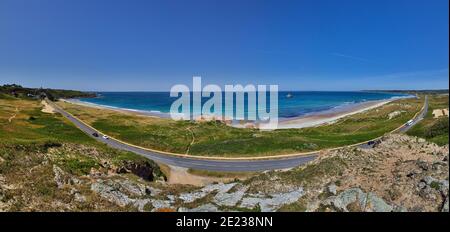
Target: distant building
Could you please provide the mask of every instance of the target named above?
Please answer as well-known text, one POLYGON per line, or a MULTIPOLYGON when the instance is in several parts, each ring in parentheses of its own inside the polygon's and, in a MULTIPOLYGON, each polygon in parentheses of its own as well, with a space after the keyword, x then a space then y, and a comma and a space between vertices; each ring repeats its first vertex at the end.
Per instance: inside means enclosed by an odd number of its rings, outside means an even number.
POLYGON ((434 109, 432 113, 434 118, 438 118, 443 116, 447 116, 448 118, 449 114, 449 110, 447 109, 434 109))

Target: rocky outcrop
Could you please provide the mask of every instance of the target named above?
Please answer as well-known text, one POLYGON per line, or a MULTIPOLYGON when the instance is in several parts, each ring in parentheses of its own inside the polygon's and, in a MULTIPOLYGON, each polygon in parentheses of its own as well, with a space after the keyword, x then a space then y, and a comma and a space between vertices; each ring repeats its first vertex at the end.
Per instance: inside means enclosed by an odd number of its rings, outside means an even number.
POLYGON ((229 192, 221 191, 215 195, 213 200, 217 205, 228 206, 235 206, 242 198, 245 194, 248 188, 247 186, 239 185, 236 191, 229 192))
POLYGON ((91 185, 91 190, 97 193, 102 197, 106 199, 111 202, 123 207, 128 205, 134 202, 134 200, 130 198, 130 197, 120 190, 120 188, 115 184, 110 181, 100 181, 96 182, 91 185))
POLYGON ((150 197, 151 196, 150 192, 146 191, 146 188, 142 186, 137 186, 131 183, 127 180, 123 181, 99 180, 91 185, 91 190, 112 203, 116 204, 122 207, 129 206, 136 207, 138 211, 144 211, 145 206, 148 204, 152 204, 154 209, 155 208, 169 207, 171 203, 165 204, 161 203, 161 201, 152 199, 150 197), (148 193, 148 197, 142 197, 147 195, 148 193))
POLYGON ((448 146, 439 146, 417 138, 394 134, 382 138, 378 144, 369 149, 348 148, 323 152, 318 158, 307 165, 287 170, 269 171, 257 175, 246 180, 209 184, 203 187, 180 185, 171 185, 162 181, 148 181, 152 180, 162 180, 159 168, 150 161, 140 160, 119 161, 110 159, 113 155, 104 153, 85 145, 77 146, 62 144, 62 146, 50 147, 34 153, 24 149, 22 154, 10 157, 24 160, 0 160, 0 165, 24 165, 15 167, 9 172, 0 174, 0 210, 10 210, 18 202, 25 206, 21 210, 68 211, 72 210, 101 211, 111 210, 140 211, 179 211, 183 212, 248 211, 301 211, 380 212, 433 211, 448 212, 449 196, 449 183, 448 146), (49 204, 44 200, 45 194, 56 196, 49 204), (14 174, 14 170, 19 170, 20 175, 14 174), (26 195, 19 195, 24 191, 28 191, 26 195), (80 159, 89 162, 78 162, 80 159), (87 163, 89 168, 84 168, 87 163))
POLYGON ((209 204, 202 205, 198 207, 190 209, 182 207, 177 211, 182 212, 217 212, 220 210, 215 205, 208 203, 209 204))
POLYGON ((342 191, 339 195, 331 197, 325 200, 322 204, 327 207, 328 206, 332 207, 339 211, 347 212, 351 211, 370 212, 389 212, 393 211, 394 207, 388 204, 382 199, 372 192, 364 193, 361 189, 357 188, 353 188, 342 191))
POLYGON ((152 165, 147 161, 123 161, 122 165, 116 169, 116 172, 120 174, 125 173, 132 173, 140 177, 145 180, 150 181, 154 181, 155 177, 159 177, 160 174, 156 175, 155 174, 155 167, 152 165))
POLYGON ((244 208, 248 208, 252 209, 256 207, 260 207, 261 212, 270 212, 275 211, 284 205, 290 204, 298 200, 304 193, 303 188, 297 188, 299 189, 290 192, 282 193, 272 194, 268 196, 261 194, 251 195, 242 199, 240 206, 244 208))
POLYGON ((184 193, 180 194, 179 199, 180 199, 185 203, 190 203, 202 198, 211 193, 214 191, 218 191, 218 194, 222 194, 227 192, 233 187, 237 184, 236 183, 232 183, 228 184, 218 183, 220 184, 214 184, 208 185, 197 191, 192 192, 188 193, 184 193))
POLYGON ((69 179, 70 180, 62 169, 55 165, 53 165, 54 179, 55 182, 58 188, 63 188, 65 185, 70 183, 69 179))

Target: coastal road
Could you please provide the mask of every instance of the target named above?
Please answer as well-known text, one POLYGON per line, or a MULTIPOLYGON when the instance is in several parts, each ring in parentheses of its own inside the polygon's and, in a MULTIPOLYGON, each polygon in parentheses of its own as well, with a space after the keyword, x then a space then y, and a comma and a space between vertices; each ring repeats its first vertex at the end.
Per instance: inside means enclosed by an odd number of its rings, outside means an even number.
POLYGON ((398 132, 404 133, 410 129, 419 122, 424 119, 428 111, 428 96, 425 96, 425 101, 423 110, 422 110, 419 114, 413 121, 411 125, 406 125, 398 130, 400 131, 398 132))
MULTIPOLYGON (((318 156, 318 152, 312 154, 295 156, 286 158, 269 159, 259 160, 222 160, 200 159, 176 156, 160 153, 143 149, 112 139, 106 139, 102 138, 102 134, 90 127, 86 125, 78 119, 72 116, 55 104, 49 102, 57 112, 61 113, 66 118, 77 126, 81 130, 98 141, 106 144, 111 147, 135 153, 157 162, 169 165, 187 168, 215 171, 243 172, 246 171, 259 171, 281 169, 290 168, 304 164, 313 160, 318 156), (94 133, 99 133, 98 137, 93 136, 94 133)), ((424 110, 414 119, 412 125, 409 126, 405 125, 399 129, 399 132, 405 132, 408 130, 418 122, 423 119, 426 114, 428 107, 428 100, 426 96, 425 101, 424 110)), ((366 144, 360 145, 360 147, 366 148, 366 144)))
MULTIPOLYGON (((410 129, 416 125, 416 124, 424 119, 428 111, 428 96, 425 96, 425 99, 423 109, 412 119, 412 123, 408 125, 409 124, 405 124, 400 127, 391 133, 395 132, 398 133, 405 133, 410 129)), ((379 140, 381 139, 375 139, 367 143, 359 145, 359 147, 365 149, 369 149, 373 147, 376 144, 382 141, 379 140)))
POLYGON ((155 152, 139 148, 111 139, 103 139, 101 134, 86 125, 59 107, 50 102, 56 111, 60 113, 74 124, 81 130, 98 141, 106 144, 111 147, 118 149, 132 152, 143 156, 154 161, 169 165, 187 168, 215 171, 229 171, 233 172, 254 171, 259 171, 290 168, 301 165, 313 160, 317 157, 317 154, 313 154, 305 156, 301 156, 289 158, 268 160, 235 160, 231 161, 225 160, 212 160, 198 159, 186 157, 179 157, 155 152), (92 133, 98 133, 100 137, 94 137, 92 133))

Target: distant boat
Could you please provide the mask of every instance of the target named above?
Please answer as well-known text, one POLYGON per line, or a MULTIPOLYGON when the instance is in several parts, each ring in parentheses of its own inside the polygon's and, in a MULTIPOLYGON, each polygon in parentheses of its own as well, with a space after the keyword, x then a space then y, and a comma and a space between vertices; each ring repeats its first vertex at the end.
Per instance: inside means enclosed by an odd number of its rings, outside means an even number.
POLYGON ((294 96, 290 93, 289 92, 286 96, 286 98, 292 98, 294 96))

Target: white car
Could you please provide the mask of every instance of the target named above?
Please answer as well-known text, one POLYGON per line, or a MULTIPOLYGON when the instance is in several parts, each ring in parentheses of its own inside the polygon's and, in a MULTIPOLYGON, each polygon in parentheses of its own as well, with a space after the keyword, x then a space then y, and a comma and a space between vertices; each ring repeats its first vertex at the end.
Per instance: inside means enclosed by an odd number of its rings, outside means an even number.
POLYGON ((106 140, 110 139, 109 138, 108 136, 104 135, 101 137, 106 140))
POLYGON ((413 120, 409 120, 406 124, 408 126, 412 125, 413 124, 413 120))

